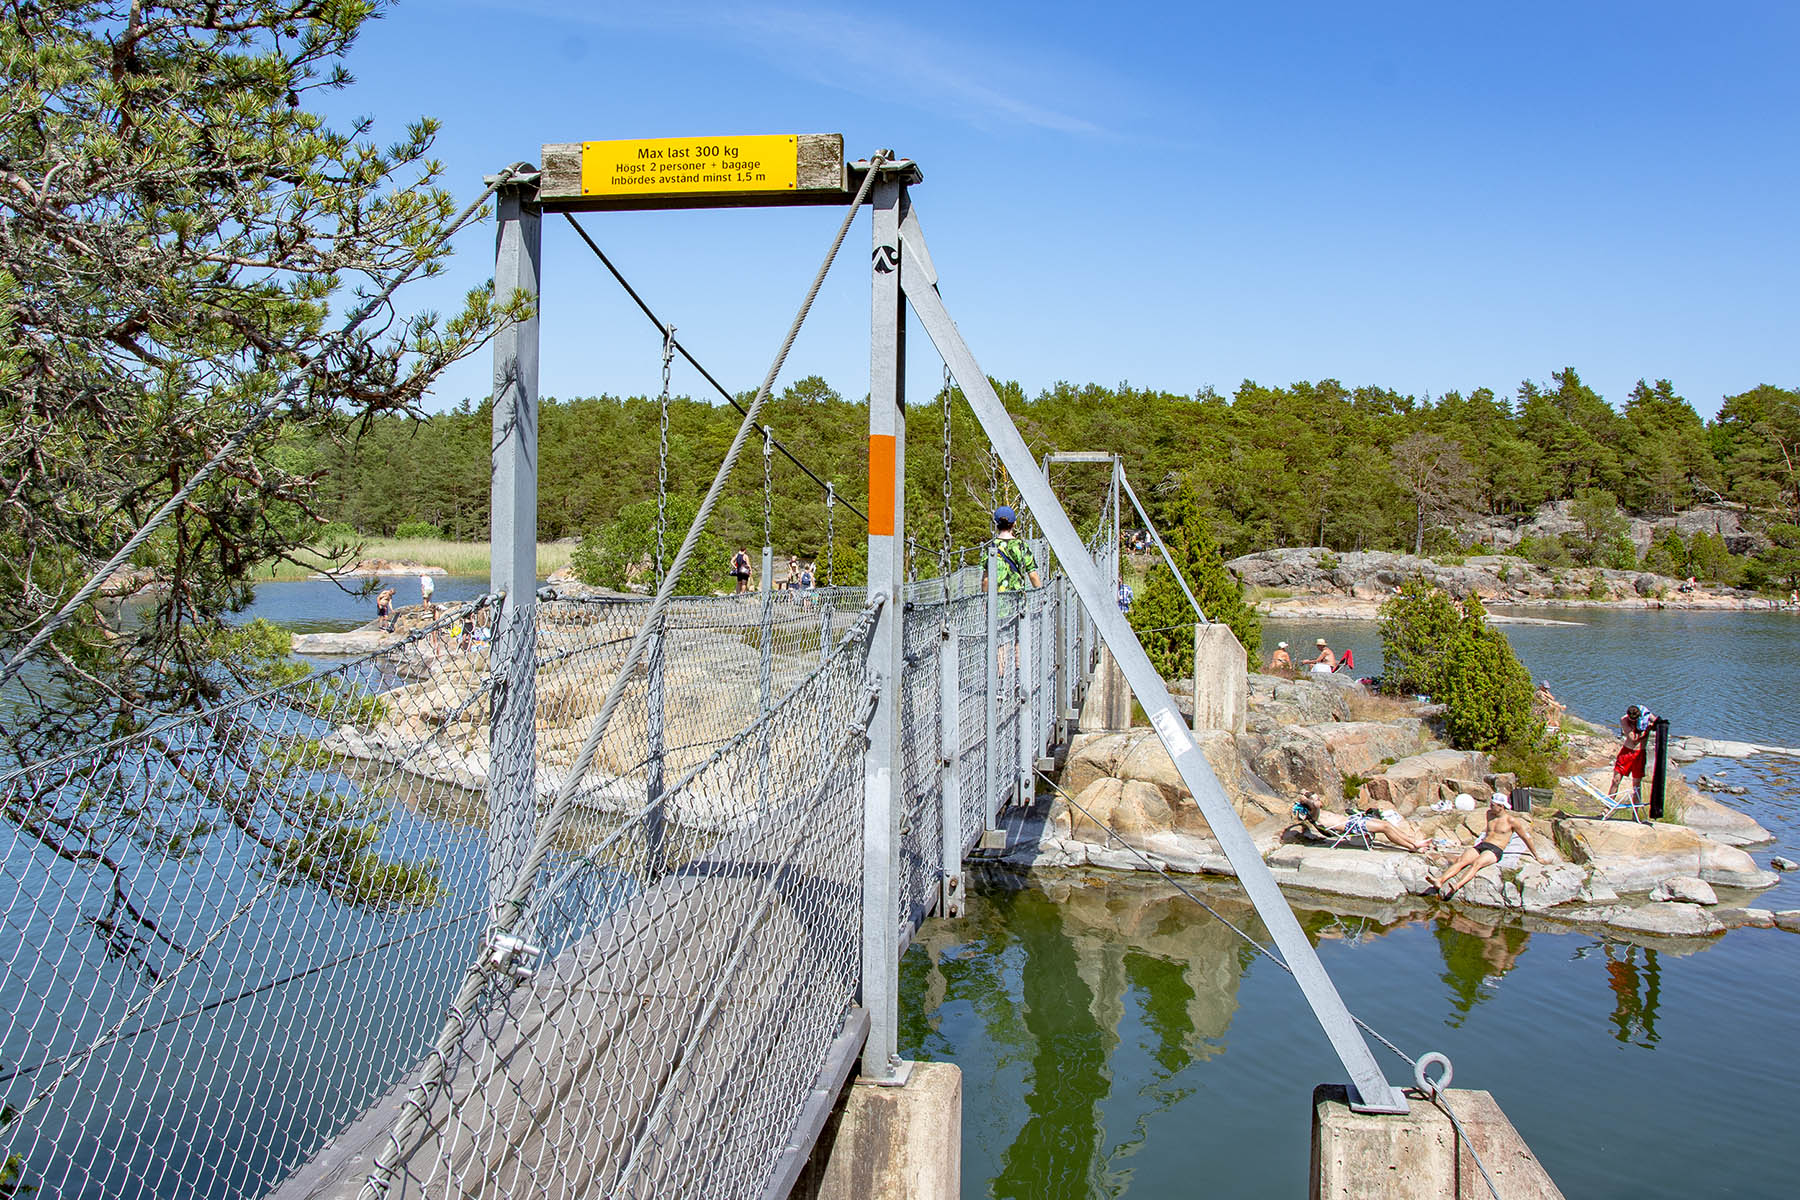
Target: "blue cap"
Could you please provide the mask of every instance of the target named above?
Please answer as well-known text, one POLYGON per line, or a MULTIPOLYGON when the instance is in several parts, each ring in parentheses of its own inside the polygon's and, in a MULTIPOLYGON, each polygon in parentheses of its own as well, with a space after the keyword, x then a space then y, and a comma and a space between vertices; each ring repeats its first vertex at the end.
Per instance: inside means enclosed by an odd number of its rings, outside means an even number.
POLYGON ((1001 506, 994 511, 993 517, 996 522, 1010 525, 1016 523, 1016 512, 1009 506, 1001 506))

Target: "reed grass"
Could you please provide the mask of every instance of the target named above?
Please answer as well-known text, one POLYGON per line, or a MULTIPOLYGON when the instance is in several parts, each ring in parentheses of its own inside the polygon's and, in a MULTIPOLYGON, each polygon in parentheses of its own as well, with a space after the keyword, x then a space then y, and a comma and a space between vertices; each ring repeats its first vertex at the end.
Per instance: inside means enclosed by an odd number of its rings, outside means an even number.
MULTIPOLYGON (((381 559, 442 568, 451 575, 486 576, 490 569, 491 544, 487 542, 459 542, 441 539, 370 538, 364 541, 347 560, 334 565, 346 566, 363 559, 381 559)), ((257 568, 254 578, 258 581, 282 581, 304 579, 335 564, 318 551, 304 551, 296 556, 304 565, 280 561, 264 563, 257 568)), ((537 574, 546 576, 568 565, 575 546, 567 543, 539 543, 537 547, 537 574)))

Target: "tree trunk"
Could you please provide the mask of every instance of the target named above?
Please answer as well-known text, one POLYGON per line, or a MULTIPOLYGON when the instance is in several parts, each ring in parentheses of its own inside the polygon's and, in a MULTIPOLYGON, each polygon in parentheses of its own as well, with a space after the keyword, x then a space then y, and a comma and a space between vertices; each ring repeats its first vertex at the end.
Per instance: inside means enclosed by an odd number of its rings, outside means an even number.
POLYGON ((1422 552, 1424 521, 1424 506, 1420 504, 1416 508, 1417 516, 1415 538, 1415 556, 1422 556, 1422 552))

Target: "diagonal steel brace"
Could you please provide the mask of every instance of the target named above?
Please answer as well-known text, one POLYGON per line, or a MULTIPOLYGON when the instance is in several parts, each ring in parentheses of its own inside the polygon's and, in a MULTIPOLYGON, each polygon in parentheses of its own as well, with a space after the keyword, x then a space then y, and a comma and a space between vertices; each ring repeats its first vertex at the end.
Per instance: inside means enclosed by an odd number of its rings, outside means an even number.
POLYGON ((1352 1105, 1360 1111, 1405 1113, 1409 1107, 1403 1093, 1385 1079, 1368 1045, 1181 716, 1073 526, 944 305, 927 265, 930 261, 916 218, 900 233, 906 260, 900 273, 902 289, 925 330, 952 373, 1108 647, 1199 807, 1350 1077, 1352 1105))

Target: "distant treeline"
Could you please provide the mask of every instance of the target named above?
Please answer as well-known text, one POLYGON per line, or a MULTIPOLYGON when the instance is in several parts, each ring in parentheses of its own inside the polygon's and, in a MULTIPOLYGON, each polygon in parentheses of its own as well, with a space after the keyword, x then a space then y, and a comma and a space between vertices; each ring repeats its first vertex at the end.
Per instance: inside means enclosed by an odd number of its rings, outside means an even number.
MULTIPOLYGON (((1153 513, 1185 491, 1199 502, 1226 556, 1287 545, 1324 545, 1337 550, 1443 548, 1472 517, 1529 514, 1545 501, 1609 494, 1628 510, 1654 517, 1706 502, 1733 502, 1785 522, 1800 516, 1800 391, 1765 385, 1725 399, 1717 419, 1705 422, 1668 381, 1640 382, 1617 410, 1568 368, 1505 397, 1485 388, 1424 399, 1377 387, 1348 388, 1332 380, 1273 388, 1246 381, 1228 398, 1207 388, 1194 395, 1062 383, 1030 398, 1014 383, 996 385, 1034 454, 1055 450, 1116 450, 1153 513)), ((318 512, 368 535, 390 535, 404 522, 422 522, 455 539, 487 536, 490 414, 485 401, 421 421, 378 419, 357 436, 291 447, 322 473, 318 512)), ((603 396, 541 403, 539 536, 547 540, 596 532, 626 506, 655 496, 659 416, 654 398, 603 396)), ((815 376, 796 382, 769 403, 765 421, 792 452, 860 508, 866 496, 867 426, 865 410, 815 376)), ((1011 494, 959 392, 951 411, 953 538, 966 545, 987 535, 986 509, 1011 494)), ((922 547, 934 551, 943 537, 943 413, 927 393, 907 413, 908 524, 922 547)), ((668 457, 670 490, 694 498, 703 492, 740 419, 730 407, 681 398, 672 404, 668 457)), ((827 524, 823 491, 778 453, 770 459, 772 543, 783 553, 820 554, 827 524)), ((714 527, 733 546, 762 544, 764 454, 758 437, 744 453, 714 527)), ((1055 477, 1075 511, 1098 500, 1105 469, 1069 466, 1055 477)), ((856 536, 859 520, 839 506, 835 527, 856 536)))

